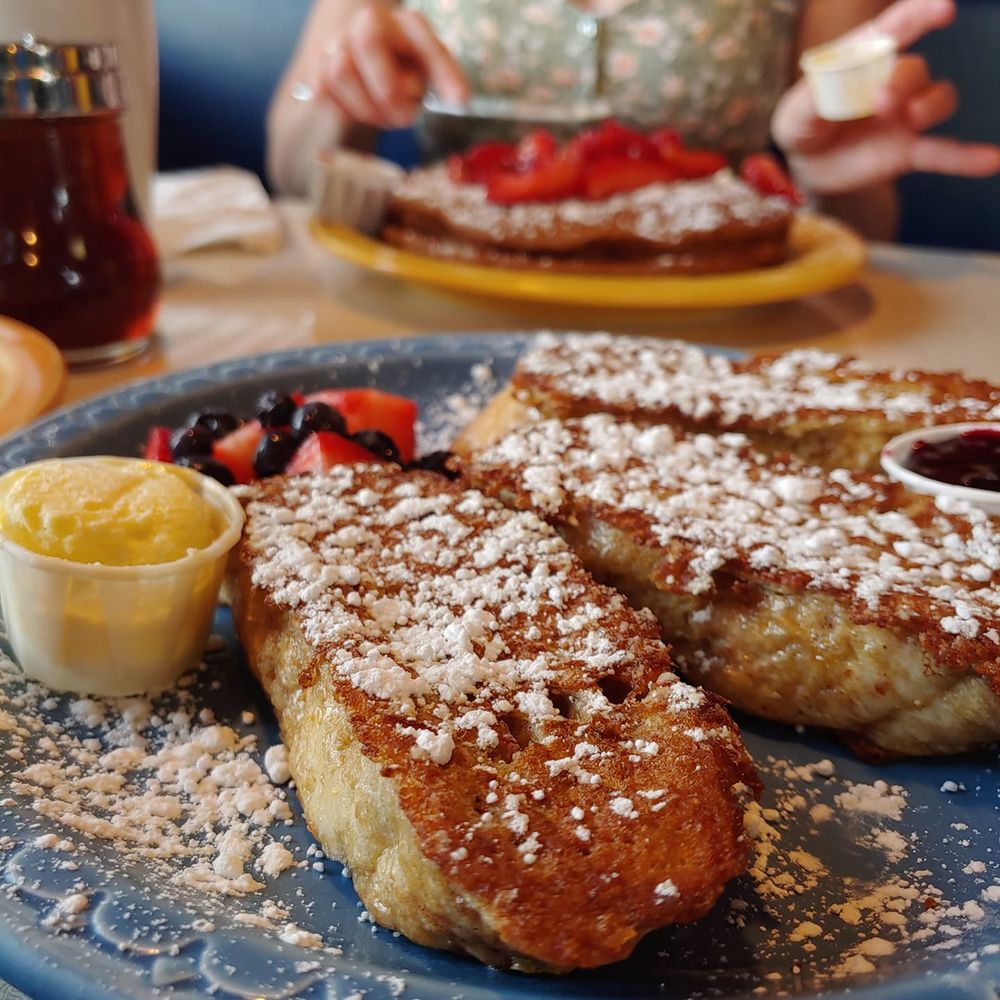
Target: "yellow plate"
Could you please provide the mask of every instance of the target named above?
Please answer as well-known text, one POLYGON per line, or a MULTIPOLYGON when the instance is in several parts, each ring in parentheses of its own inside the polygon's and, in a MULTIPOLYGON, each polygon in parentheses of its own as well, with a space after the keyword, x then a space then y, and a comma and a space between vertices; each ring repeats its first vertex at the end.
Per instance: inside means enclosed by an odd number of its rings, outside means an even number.
POLYGON ((66 375, 66 366, 59 351, 51 341, 38 331, 12 319, 0 316, 0 435, 6 434, 34 419, 55 403, 63 387, 66 375))
POLYGON ((539 270, 506 269, 442 260, 397 249, 343 226, 312 222, 313 236, 335 255, 369 269, 434 286, 493 297, 561 304, 626 308, 713 308, 751 305, 792 299, 827 291, 849 283, 865 264, 865 247, 861 239, 847 227, 827 217, 799 213, 790 234, 791 260, 781 265, 719 275, 683 275, 637 276, 549 273, 539 270))

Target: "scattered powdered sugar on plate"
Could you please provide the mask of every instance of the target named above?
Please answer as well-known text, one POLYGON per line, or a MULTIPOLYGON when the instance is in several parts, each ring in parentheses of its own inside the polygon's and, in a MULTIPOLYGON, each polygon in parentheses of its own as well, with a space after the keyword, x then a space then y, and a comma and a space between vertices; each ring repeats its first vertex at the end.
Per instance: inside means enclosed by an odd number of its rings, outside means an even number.
POLYGON ((205 935, 225 926, 254 928, 283 943, 322 952, 327 960, 342 953, 330 944, 330 921, 311 919, 308 929, 291 920, 290 906, 269 896, 279 882, 308 916, 312 903, 301 879, 312 878, 309 859, 290 833, 294 822, 285 785, 289 779, 283 745, 269 745, 262 758, 256 735, 238 729, 258 714, 234 709, 232 725, 219 721, 210 705, 221 686, 209 667, 182 679, 174 690, 153 697, 95 698, 58 694, 23 678, 15 665, 0 653, 0 797, 4 817, 16 835, 0 837, 0 869, 7 865, 9 893, 56 900, 38 922, 56 934, 110 922, 103 910, 114 909, 119 890, 127 917, 123 940, 110 935, 122 949, 156 950, 169 914, 184 915, 188 935, 205 935), (119 886, 96 908, 94 892, 104 897, 103 885, 119 886))
MULTIPOLYGON (((801 765, 770 755, 758 762, 766 788, 763 804, 748 807, 746 826, 752 849, 750 879, 739 880, 722 907, 727 925, 753 940, 756 959, 762 967, 774 966, 752 993, 796 996, 849 978, 875 972, 900 958, 915 962, 919 954, 958 950, 955 961, 974 962, 991 953, 989 944, 970 947, 970 940, 995 936, 996 914, 987 908, 1000 900, 1000 867, 987 830, 964 842, 968 851, 981 850, 963 868, 941 865, 942 846, 933 835, 916 834, 907 789, 880 779, 868 784, 842 777, 829 759, 801 765), (954 870, 976 875, 977 890, 956 893, 954 870)), ((726 931, 715 936, 721 950, 726 948, 726 931)))
MULTIPOLYGON (((5 783, 12 798, 29 801, 32 811, 69 832, 110 843, 121 860, 164 869, 174 884, 216 894, 241 896, 264 888, 253 871, 279 873, 280 854, 273 835, 292 818, 284 790, 272 783, 255 758, 255 736, 243 736, 227 725, 219 725, 210 709, 201 708, 189 689, 179 688, 174 698, 68 699, 68 716, 63 724, 46 717, 44 703, 53 699, 33 684, 20 696, 3 695, 21 722, 10 732, 12 746, 3 765, 5 783), (28 745, 33 749, 23 761, 17 757, 28 745)), ((5 673, 14 668, 7 660, 0 667, 5 673)))
POLYGON ((467 426, 501 386, 491 356, 470 364, 468 373, 454 390, 443 394, 421 409, 417 427, 418 452, 424 454, 439 450, 447 450, 461 430, 467 426))

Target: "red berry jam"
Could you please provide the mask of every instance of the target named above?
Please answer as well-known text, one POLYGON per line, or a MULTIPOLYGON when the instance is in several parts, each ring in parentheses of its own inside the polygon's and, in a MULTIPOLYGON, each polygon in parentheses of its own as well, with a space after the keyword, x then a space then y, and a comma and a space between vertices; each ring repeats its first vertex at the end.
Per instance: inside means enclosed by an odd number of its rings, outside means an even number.
POLYGON ((1000 492, 1000 430, 986 428, 965 431, 953 437, 935 441, 918 440, 902 463, 906 468, 927 478, 954 485, 1000 492))

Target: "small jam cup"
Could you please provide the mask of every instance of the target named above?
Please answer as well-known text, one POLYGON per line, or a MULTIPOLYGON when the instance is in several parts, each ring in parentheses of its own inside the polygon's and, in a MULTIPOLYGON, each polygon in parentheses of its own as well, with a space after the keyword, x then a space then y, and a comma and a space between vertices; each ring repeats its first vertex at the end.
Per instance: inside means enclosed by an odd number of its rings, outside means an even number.
POLYGON ((891 75, 895 63, 897 47, 894 38, 873 31, 858 34, 807 50, 802 54, 799 65, 806 77, 820 118, 830 121, 848 121, 869 117, 875 114, 878 93, 891 75))
POLYGON ((404 171, 397 165, 375 156, 356 153, 345 150, 324 150, 317 154, 314 162, 310 195, 315 217, 322 223, 344 225, 369 235, 376 234, 383 224, 392 194, 404 175, 404 171))
POLYGON ((9 640, 24 674, 51 688, 105 696, 121 696, 163 689, 200 661, 208 639, 228 556, 240 537, 244 521, 243 507, 225 486, 193 470, 177 467, 176 471, 221 514, 224 526, 213 543, 168 563, 123 566, 75 562, 30 551, 0 533, 0 603, 9 640))
POLYGON ((949 424, 923 428, 902 434, 890 440, 883 448, 880 458, 882 468, 890 479, 900 482, 914 492, 960 500, 979 508, 993 515, 1000 515, 1000 492, 945 483, 924 476, 906 467, 904 463, 918 441, 933 442, 949 439, 970 431, 985 430, 1000 432, 1000 423, 986 423, 949 424))

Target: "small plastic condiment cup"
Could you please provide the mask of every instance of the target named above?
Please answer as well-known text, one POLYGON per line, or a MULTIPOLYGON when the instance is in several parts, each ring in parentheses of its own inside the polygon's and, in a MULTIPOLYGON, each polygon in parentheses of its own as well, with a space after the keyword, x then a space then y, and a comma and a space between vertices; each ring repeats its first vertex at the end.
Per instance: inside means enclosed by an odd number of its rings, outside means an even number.
POLYGON ((33 552, 0 533, 0 603, 8 636, 23 673, 53 689, 107 696, 120 696, 164 689, 201 660, 209 635, 229 552, 240 538, 244 521, 242 505, 226 487, 192 469, 175 468, 222 517, 223 527, 213 543, 170 562, 142 565, 111 565, 77 562, 33 552))
POLYGON ((398 165, 375 156, 356 153, 348 150, 324 150, 317 154, 314 162, 310 192, 314 216, 322 223, 343 225, 367 234, 377 234, 383 223, 392 195, 405 173, 398 165))
POLYGON ((941 425, 910 431, 893 438, 883 447, 880 458, 882 468, 890 478, 903 484, 914 492, 960 500, 994 515, 1000 515, 1000 492, 945 483, 922 475, 906 467, 905 462, 918 442, 933 442, 950 439, 969 431, 988 430, 1000 433, 1000 423, 962 423, 941 425))
POLYGON ((819 117, 831 121, 848 121, 869 117, 875 114, 878 93, 891 75, 896 60, 897 44, 892 37, 873 31, 858 34, 807 50, 802 54, 799 65, 807 79, 819 117))

